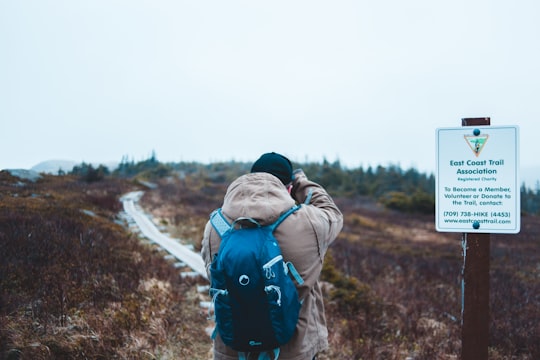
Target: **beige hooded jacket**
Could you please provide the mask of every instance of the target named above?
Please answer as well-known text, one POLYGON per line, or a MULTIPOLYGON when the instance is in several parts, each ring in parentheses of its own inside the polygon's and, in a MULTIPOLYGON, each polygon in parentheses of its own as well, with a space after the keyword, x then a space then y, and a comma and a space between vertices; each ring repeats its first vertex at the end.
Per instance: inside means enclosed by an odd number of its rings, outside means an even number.
MULTIPOLYGON (((303 204, 311 193, 309 204, 305 204, 297 211, 288 217, 279 225, 274 234, 280 245, 285 261, 291 261, 304 280, 304 284, 297 287, 299 295, 303 302, 296 331, 290 342, 281 347, 280 360, 311 360, 319 352, 325 350, 328 346, 326 322, 319 278, 322 269, 324 257, 329 246, 336 238, 343 226, 343 216, 328 193, 319 185, 308 180, 302 171, 296 173, 291 196, 279 179, 269 173, 252 173, 241 176, 230 185, 225 196, 222 208, 223 214, 231 221, 239 217, 250 217, 258 219, 262 225, 273 223, 284 212, 294 206, 296 198, 298 203, 303 204)), ((209 268, 214 255, 219 250, 220 238, 210 223, 206 223, 201 252, 209 275, 209 268)), ((223 344, 218 334, 214 343, 214 360, 238 360, 237 352, 223 344)))

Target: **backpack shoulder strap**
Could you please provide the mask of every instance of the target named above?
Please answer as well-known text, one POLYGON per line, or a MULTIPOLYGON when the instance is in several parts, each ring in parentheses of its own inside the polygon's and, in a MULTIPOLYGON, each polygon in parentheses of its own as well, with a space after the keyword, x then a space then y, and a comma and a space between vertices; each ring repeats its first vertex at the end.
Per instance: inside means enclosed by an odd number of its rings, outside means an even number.
MULTIPOLYGON (((235 223, 240 220, 248 220, 253 223, 257 226, 261 226, 256 221, 250 218, 240 218, 236 220, 233 224, 230 224, 224 216, 222 212, 221 208, 220 208, 213 211, 210 216, 210 221, 217 233, 221 236, 231 229, 232 229, 235 223)), ((302 206, 296 204, 284 213, 272 224, 268 225, 272 232, 276 229, 283 220, 296 211, 302 206)))
POLYGON ((301 207, 300 205, 296 205, 292 207, 284 213, 273 223, 269 225, 270 228, 272 232, 279 226, 281 222, 282 222, 290 215, 296 211, 301 207))
MULTIPOLYGON (((281 215, 273 224, 269 225, 269 229, 270 228, 272 232, 276 229, 278 225, 290 215, 299 209, 302 206, 297 204, 291 208, 281 215)), ((304 282, 301 276, 294 266, 291 262, 285 262, 285 264, 287 268, 287 272, 291 274, 298 284, 302 285, 304 282)))
POLYGON ((221 237, 228 231, 232 228, 232 226, 227 220, 222 213, 222 212, 221 208, 214 210, 210 216, 210 221, 212 225, 216 231, 220 236, 221 237))

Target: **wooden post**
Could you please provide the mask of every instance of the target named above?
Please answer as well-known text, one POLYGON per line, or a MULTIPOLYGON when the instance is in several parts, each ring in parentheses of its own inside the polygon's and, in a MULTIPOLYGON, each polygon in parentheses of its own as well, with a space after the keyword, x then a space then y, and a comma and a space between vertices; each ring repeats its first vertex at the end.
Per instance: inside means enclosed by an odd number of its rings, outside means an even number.
MULTIPOLYGON (((490 233, 463 233, 462 238, 463 256, 464 260, 462 272, 462 339, 461 360, 488 360, 489 335, 489 286, 490 278, 489 274, 490 264, 490 233)), ((490 125, 490 118, 464 118, 462 121, 462 126, 469 126, 490 125)))

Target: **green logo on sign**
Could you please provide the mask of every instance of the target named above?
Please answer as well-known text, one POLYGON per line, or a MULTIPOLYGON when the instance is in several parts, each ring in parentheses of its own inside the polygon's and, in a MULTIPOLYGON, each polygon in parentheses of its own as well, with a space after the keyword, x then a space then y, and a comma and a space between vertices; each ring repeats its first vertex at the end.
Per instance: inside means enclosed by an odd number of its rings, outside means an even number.
POLYGON ((489 137, 490 136, 486 134, 484 135, 479 135, 475 136, 471 135, 464 135, 465 140, 477 158, 479 156, 489 137))

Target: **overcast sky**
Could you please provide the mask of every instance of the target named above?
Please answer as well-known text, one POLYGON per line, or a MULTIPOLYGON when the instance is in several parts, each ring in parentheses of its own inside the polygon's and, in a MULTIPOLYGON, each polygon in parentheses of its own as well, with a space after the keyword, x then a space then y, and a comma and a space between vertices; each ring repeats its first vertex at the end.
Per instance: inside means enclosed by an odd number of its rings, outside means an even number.
POLYGON ((339 160, 348 167, 394 164, 426 171, 435 170, 435 130, 439 127, 460 127, 462 117, 491 117, 491 125, 519 125, 521 166, 540 166, 537 146, 540 139, 540 2, 533 0, 473 0, 289 1, 75 0, 0 0, 0 168, 29 168, 44 160, 57 159, 91 162, 120 161, 124 154, 138 162, 155 152, 159 161, 254 161, 262 152, 278 151, 297 161, 339 160))

